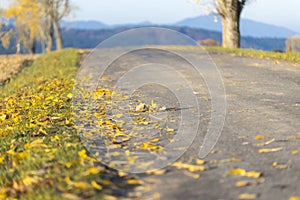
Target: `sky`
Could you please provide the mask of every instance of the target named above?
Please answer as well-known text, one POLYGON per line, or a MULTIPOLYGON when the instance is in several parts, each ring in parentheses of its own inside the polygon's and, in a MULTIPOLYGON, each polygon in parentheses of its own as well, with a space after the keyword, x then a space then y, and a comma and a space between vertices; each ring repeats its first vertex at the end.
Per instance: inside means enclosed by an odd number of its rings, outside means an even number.
MULTIPOLYGON (((196 0, 71 0, 76 10, 66 20, 96 20, 111 25, 118 24, 143 22, 148 21, 157 24, 165 24, 174 23, 184 19, 194 17, 205 14, 203 5, 202 7, 192 2, 196 0)), ((300 0, 247 0, 249 2, 242 12, 242 17, 245 18, 267 23, 286 27, 300 33, 300 0)), ((10 0, 0 0, 0 6, 5 6, 10 0)), ((200 0, 204 2, 214 1, 212 0, 200 0)))
MULTIPOLYGON (((203 6, 199 6, 191 2, 194 0, 83 0, 71 0, 76 7, 75 11, 67 20, 96 20, 110 25, 126 23, 135 23, 147 21, 158 24, 174 23, 183 19, 197 16, 205 14, 203 6)), ((248 4, 244 9, 242 13, 242 17, 281 26, 287 27, 300 33, 300 0, 249 0, 248 4)), ((208 0, 201 0, 207 2, 208 0)))

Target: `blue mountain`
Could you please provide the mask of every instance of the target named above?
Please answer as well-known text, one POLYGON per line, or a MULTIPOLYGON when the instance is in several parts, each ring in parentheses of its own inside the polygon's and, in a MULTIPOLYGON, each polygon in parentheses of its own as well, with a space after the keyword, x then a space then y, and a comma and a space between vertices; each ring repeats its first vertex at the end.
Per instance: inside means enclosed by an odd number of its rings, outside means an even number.
MULTIPOLYGON (((297 34, 298 33, 294 31, 284 27, 272 25, 266 23, 258 22, 253 20, 245 19, 241 19, 240 28, 242 36, 261 37, 282 38, 286 38, 297 34)), ((174 24, 176 26, 181 26, 194 28, 198 28, 217 31, 221 32, 222 30, 221 19, 219 16, 215 15, 208 15, 206 16, 200 16, 198 17, 185 19, 174 24)))

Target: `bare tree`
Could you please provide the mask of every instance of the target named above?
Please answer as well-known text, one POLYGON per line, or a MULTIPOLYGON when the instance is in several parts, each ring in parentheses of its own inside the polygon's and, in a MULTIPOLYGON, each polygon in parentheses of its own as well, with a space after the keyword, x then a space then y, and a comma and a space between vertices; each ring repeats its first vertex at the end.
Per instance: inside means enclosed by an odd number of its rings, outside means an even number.
POLYGON ((63 48, 63 44, 61 32, 60 28, 59 23, 62 19, 64 17, 70 14, 71 8, 69 0, 46 0, 50 17, 53 27, 55 35, 56 41, 56 46, 57 50, 59 50, 63 48))
MULTIPOLYGON (((242 11, 248 0, 214 0, 209 2, 211 3, 211 4, 210 8, 214 8, 211 11, 216 13, 220 15, 222 19, 222 27, 223 31, 222 36, 222 45, 223 47, 232 48, 239 48, 240 46, 240 18, 242 11)), ((198 4, 204 2, 201 0, 195 0, 198 4)))

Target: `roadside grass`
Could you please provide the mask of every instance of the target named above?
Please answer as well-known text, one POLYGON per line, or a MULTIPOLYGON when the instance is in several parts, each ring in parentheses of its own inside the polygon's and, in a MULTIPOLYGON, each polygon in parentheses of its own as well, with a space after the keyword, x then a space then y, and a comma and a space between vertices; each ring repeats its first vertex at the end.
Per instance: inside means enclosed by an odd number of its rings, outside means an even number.
POLYGON ((300 64, 300 52, 292 52, 286 53, 274 52, 258 50, 250 49, 236 49, 232 48, 212 47, 206 47, 204 48, 208 51, 212 51, 230 53, 235 54, 241 56, 253 57, 258 58, 264 58, 271 59, 279 61, 286 61, 292 63, 300 64))
POLYGON ((205 49, 209 52, 221 52, 243 56, 258 58, 265 59, 271 59, 277 61, 285 61, 296 64, 300 64, 300 52, 292 52, 286 53, 274 52, 258 50, 251 49, 247 49, 227 48, 219 47, 199 46, 165 46, 161 48, 163 48, 167 50, 169 49, 174 50, 201 50, 205 49))
POLYGON ((76 50, 70 49, 51 53, 37 58, 31 67, 26 68, 23 72, 14 78, 6 85, 0 89, 0 199, 72 199, 105 198, 105 194, 109 194, 112 188, 119 188, 126 187, 121 183, 133 178, 120 177, 118 183, 113 183, 110 178, 118 176, 104 167, 93 157, 88 155, 80 141, 73 124, 72 101, 72 91, 74 84, 74 77, 78 67, 79 57, 76 50))

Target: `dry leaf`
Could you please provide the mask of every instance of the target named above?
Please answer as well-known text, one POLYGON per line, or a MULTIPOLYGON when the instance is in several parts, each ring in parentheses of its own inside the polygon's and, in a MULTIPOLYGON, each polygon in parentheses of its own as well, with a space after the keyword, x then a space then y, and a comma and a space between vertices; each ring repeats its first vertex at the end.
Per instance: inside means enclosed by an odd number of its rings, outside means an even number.
POLYGON ((98 190, 102 190, 102 186, 97 183, 96 181, 92 181, 91 184, 93 187, 94 188, 98 190))
POLYGON ((238 198, 240 200, 252 200, 257 198, 257 194, 253 194, 245 193, 244 194, 240 194, 238 198))
POLYGON ((140 185, 144 184, 144 182, 140 180, 135 179, 131 179, 126 182, 130 185, 140 185))
POLYGON ((72 200, 81 200, 81 198, 74 194, 69 193, 65 193, 63 195, 62 193, 62 197, 65 199, 72 200))
POLYGON ((162 175, 166 173, 166 170, 164 169, 160 169, 162 170, 156 170, 148 172, 147 173, 147 174, 152 175, 162 175))
POLYGON ((184 171, 184 174, 190 177, 195 179, 199 179, 200 178, 200 174, 196 174, 186 171, 184 171))
POLYGON ((291 153, 292 155, 296 155, 300 153, 299 152, 298 150, 292 150, 291 153))
POLYGON ((268 153, 277 152, 283 150, 283 147, 279 147, 279 148, 264 149, 261 149, 257 152, 262 153, 268 153))
POLYGON ((247 181, 239 181, 235 183, 235 186, 238 187, 245 187, 250 185, 251 184, 247 181))
POLYGON ((176 162, 171 165, 175 167, 178 169, 186 169, 191 172, 200 171, 205 171, 206 169, 206 167, 198 165, 193 165, 187 164, 180 162, 176 162))
POLYGON ((295 196, 292 197, 291 196, 289 200, 300 200, 300 198, 295 196))
POLYGON ((279 164, 276 162, 275 162, 271 165, 277 169, 284 169, 288 168, 288 166, 284 164, 279 164))
POLYGON ((252 171, 247 172, 246 170, 239 168, 235 169, 233 169, 228 172, 229 175, 243 176, 251 178, 259 178, 262 174, 260 172, 252 171))

